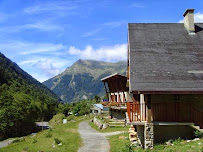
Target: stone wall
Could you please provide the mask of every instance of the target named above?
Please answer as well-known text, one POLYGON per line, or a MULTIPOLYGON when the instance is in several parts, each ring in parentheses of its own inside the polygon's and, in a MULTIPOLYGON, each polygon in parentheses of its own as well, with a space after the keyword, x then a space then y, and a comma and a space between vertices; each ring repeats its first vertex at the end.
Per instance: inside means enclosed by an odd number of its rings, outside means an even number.
POLYGON ((144 125, 137 125, 137 131, 138 141, 139 145, 140 145, 144 148, 146 149, 149 148, 153 147, 154 143, 154 131, 153 124, 151 123, 147 123, 144 125))
POLYGON ((148 148, 152 148, 154 144, 154 128, 153 123, 146 123, 144 127, 144 145, 145 143, 144 147, 145 149, 148 148))
POLYGON ((139 146, 140 144, 144 149, 144 125, 137 125, 137 134, 139 146))
POLYGON ((98 126, 99 129, 106 129, 109 125, 106 123, 104 123, 100 120, 95 117, 93 119, 93 123, 97 126, 98 126))

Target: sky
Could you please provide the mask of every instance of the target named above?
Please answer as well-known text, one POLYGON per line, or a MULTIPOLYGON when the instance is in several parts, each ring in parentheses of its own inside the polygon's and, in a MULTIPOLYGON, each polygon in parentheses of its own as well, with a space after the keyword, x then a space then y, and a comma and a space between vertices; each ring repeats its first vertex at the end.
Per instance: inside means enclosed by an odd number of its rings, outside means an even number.
POLYGON ((76 61, 79 59, 88 59, 101 61, 114 62, 122 60, 127 61, 127 27, 128 23, 179 23, 183 22, 183 14, 187 8, 195 8, 195 22, 203 22, 203 0, 148 0, 0 0, 0 52, 10 59, 18 64, 25 71, 41 82, 53 77, 62 72, 76 61))

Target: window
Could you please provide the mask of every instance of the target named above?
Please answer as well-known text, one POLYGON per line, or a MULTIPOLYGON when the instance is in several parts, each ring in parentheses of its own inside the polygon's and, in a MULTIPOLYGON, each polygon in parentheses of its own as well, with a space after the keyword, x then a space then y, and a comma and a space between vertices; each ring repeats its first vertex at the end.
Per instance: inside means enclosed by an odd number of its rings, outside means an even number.
POLYGON ((181 101, 181 95, 177 94, 175 94, 174 97, 174 101, 179 102, 181 101))

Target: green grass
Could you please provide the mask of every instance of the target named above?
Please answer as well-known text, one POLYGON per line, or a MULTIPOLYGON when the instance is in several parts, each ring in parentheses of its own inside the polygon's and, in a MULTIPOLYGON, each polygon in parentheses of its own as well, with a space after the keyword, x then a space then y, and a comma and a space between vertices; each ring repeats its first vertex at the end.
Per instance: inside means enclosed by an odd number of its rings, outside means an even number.
POLYGON ((98 126, 96 126, 93 122, 89 122, 89 125, 94 129, 102 133, 109 132, 123 131, 128 131, 129 127, 130 126, 120 127, 109 127, 105 129, 99 129, 98 126))
POLYGON ((130 147, 130 142, 128 137, 128 133, 124 133, 116 135, 112 136, 109 136, 108 139, 110 143, 110 152, 128 152, 130 147), (119 138, 120 136, 120 140, 119 138))
MULTIPOLYGON (((77 151, 82 144, 82 140, 77 130, 78 128, 78 124, 86 119, 85 117, 76 117, 74 122, 69 122, 66 124, 61 124, 57 121, 53 121, 58 123, 54 123, 54 128, 52 129, 42 131, 38 133, 35 137, 29 136, 25 136, 25 141, 14 143, 6 147, 0 149, 1 152, 20 152, 24 151, 31 152, 36 152, 40 151, 49 152, 64 152, 68 151, 73 152, 77 152, 77 151), (62 141, 62 146, 58 146, 55 142, 56 139, 53 138, 57 138, 62 141), (53 144, 55 144, 55 147, 53 147, 53 144)), ((60 116, 55 116, 58 117, 62 117, 60 116)))
POLYGON ((151 151, 154 152, 174 152, 172 151, 181 152, 187 152, 185 151, 192 152, 203 152, 203 139, 197 140, 199 141, 193 141, 189 142, 182 140, 178 139, 173 142, 174 145, 173 146, 169 146, 160 144, 159 145, 155 145, 153 150, 151 151))
POLYGON ((148 149, 144 150, 145 149, 130 146, 130 142, 128 138, 128 133, 124 133, 124 134, 115 135, 113 136, 109 136, 110 147, 110 152, 203 152, 203 138, 197 141, 193 141, 189 142, 182 140, 178 139, 172 142, 173 144, 173 146, 168 146, 163 144, 159 144, 155 145, 153 149, 151 150, 148 149), (120 136, 124 136, 124 138, 119 139, 120 136))

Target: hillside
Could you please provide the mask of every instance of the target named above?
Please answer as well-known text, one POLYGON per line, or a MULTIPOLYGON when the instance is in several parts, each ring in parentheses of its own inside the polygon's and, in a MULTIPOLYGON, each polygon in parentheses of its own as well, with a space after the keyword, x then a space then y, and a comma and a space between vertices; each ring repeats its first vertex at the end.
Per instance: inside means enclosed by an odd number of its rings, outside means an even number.
POLYGON ((101 81, 101 79, 105 77, 114 73, 118 73, 125 74, 126 72, 126 68, 127 66, 125 61, 121 61, 116 63, 105 62, 101 61, 85 60, 81 60, 76 61, 73 65, 68 68, 62 73, 42 83, 45 85, 49 88, 60 97, 63 101, 68 102, 76 101, 87 98, 92 98, 96 95, 102 96, 105 95, 104 87, 101 81))
POLYGON ((30 133, 34 127, 33 123, 42 119, 43 118, 46 120, 50 119, 55 113, 55 109, 60 99, 51 91, 45 86, 36 80, 23 70, 16 64, 9 59, 5 57, 1 52, 0 54, 0 112, 0 140, 6 138, 10 137, 19 136, 30 133))

